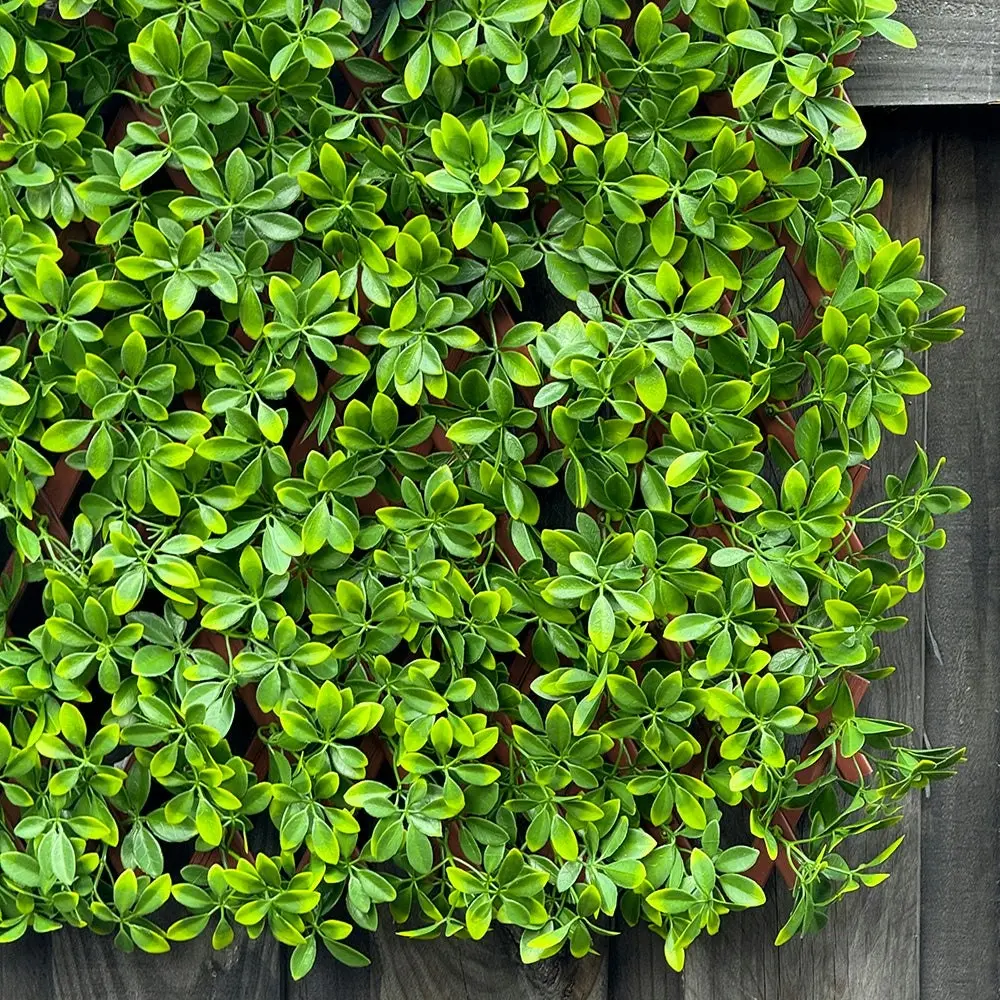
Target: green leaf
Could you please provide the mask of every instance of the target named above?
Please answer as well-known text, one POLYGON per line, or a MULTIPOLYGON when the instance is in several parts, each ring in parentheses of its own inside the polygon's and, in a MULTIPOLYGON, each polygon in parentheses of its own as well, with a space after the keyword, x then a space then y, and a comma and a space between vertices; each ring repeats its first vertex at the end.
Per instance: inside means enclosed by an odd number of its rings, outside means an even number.
POLYGON ((93 421, 81 419, 65 419, 57 422, 47 429, 42 436, 41 441, 42 447, 48 450, 58 452, 71 451, 80 445, 90 432, 93 426, 93 421))
POLYGON ((748 877, 737 874, 723 874, 718 878, 723 891, 728 899, 739 906, 750 907, 763 905, 766 900, 763 890, 758 884, 748 877))
POLYGON ((868 23, 881 35, 892 43, 905 48, 912 49, 917 47, 917 40, 912 31, 905 25, 889 18, 871 18, 868 23))
POLYGON ((231 437, 223 436, 208 438, 197 447, 197 454, 201 457, 212 461, 231 462, 241 458, 251 447, 248 442, 231 437))
POLYGON ((549 23, 549 33, 554 36, 565 35, 574 30, 579 23, 583 10, 583 0, 567 0, 556 9, 549 23))
POLYGON ((652 52, 661 39, 663 24, 662 14, 659 7, 656 3, 647 3, 639 13, 635 20, 634 33, 635 41, 640 53, 644 56, 652 52))
POLYGON ((578 295, 588 290, 589 284, 586 270, 579 264, 553 252, 545 253, 545 262, 546 274, 558 292, 567 298, 575 301, 578 295))
POLYGON ((558 856, 567 861, 575 861, 579 855, 579 843, 575 834, 566 819, 559 815, 553 817, 550 836, 552 846, 558 856))
POLYGON ((704 451, 690 451, 679 456, 672 461, 666 473, 666 481, 668 486, 675 487, 681 486, 692 480, 700 472, 708 453, 704 451))
POLYGON ((82 713, 73 705, 69 703, 64 703, 60 706, 59 715, 59 727, 66 739, 80 749, 85 746, 87 733, 86 726, 82 713))
POLYGON ((169 157, 169 149, 141 152, 130 162, 121 175, 119 183, 122 191, 132 190, 154 175, 167 161, 169 157))
POLYGON ((675 618, 669 622, 664 631, 664 636, 673 641, 683 642, 701 639, 714 632, 718 625, 717 619, 713 616, 701 613, 688 613, 675 618))
POLYGON ((167 281, 163 293, 163 307, 164 313, 168 319, 175 320, 179 319, 186 314, 193 304, 197 291, 197 287, 191 279, 182 273, 176 273, 167 281))
POLYGON ((433 848, 429 838, 419 830, 412 826, 407 829, 405 837, 405 850, 407 859, 414 870, 419 874, 426 874, 430 872, 433 866, 434 859, 433 848))
POLYGON ((467 417, 458 421, 448 429, 447 438, 459 444, 473 445, 482 443, 489 439, 495 431, 495 426, 493 422, 483 417, 467 417))
POLYGON ((587 626, 590 639, 598 650, 603 652, 609 649, 614 639, 615 623, 615 618, 613 609, 609 599, 602 594, 595 601, 589 613, 587 626))
POLYGON ((76 861, 75 853, 69 838, 62 828, 58 827, 50 830, 42 839, 39 849, 39 861, 43 873, 50 873, 58 883, 67 886, 72 884, 75 875, 76 861))
POLYGON ((740 108, 751 102, 761 95, 769 83, 776 64, 774 60, 769 60, 758 64, 745 71, 735 82, 732 92, 732 100, 734 107, 740 108))
POLYGON ((686 313, 700 312, 714 307, 721 297, 725 289, 724 280, 720 277, 710 277, 699 282, 693 286, 685 297, 681 310, 686 313))
POLYGON ((410 55, 404 71, 404 84, 411 99, 415 100, 421 96, 426 88, 430 78, 431 62, 431 49, 428 42, 424 40, 410 55))
POLYGON ((473 199, 466 204, 457 214, 452 225, 452 239, 456 249, 463 249, 471 244, 480 231, 484 217, 482 208, 478 200, 473 199))
POLYGON ((147 356, 146 342, 140 333, 134 331, 126 338, 121 350, 121 359, 124 370, 132 379, 136 379, 145 365, 147 356))
POLYGON ((742 29, 728 33, 727 40, 737 47, 773 56, 778 54, 771 39, 761 31, 754 29, 742 29))
POLYGON ((211 846, 216 846, 221 843, 223 832, 221 821, 217 812, 206 799, 201 799, 198 805, 195 819, 199 836, 211 846))
POLYGON ((290 971, 293 979, 297 981, 305 977, 314 965, 316 954, 316 939, 315 935, 311 935, 294 948, 290 962, 290 971))
POLYGON ((30 397, 26 390, 16 382, 6 376, 0 375, 0 405, 11 406, 15 406, 28 402, 30 397))

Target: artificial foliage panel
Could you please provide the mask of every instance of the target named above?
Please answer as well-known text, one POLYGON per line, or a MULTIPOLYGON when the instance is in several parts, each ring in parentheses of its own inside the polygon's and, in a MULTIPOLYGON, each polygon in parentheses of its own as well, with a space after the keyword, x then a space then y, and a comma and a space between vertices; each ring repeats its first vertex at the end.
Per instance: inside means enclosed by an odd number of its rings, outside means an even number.
POLYGON ((5 542, 0 653, 0 939, 75 925, 152 953, 205 932, 222 949, 239 934, 269 933, 291 947, 292 974, 305 975, 321 945, 345 963, 364 964, 362 935, 384 920, 411 937, 483 936, 499 923, 516 930, 523 961, 587 952, 623 922, 649 924, 676 970, 694 939, 787 885, 795 898, 779 940, 820 927, 835 899, 885 877, 859 833, 895 822, 905 792, 951 773, 962 752, 911 747, 906 725, 863 714, 864 688, 887 673, 878 638, 905 623, 892 609, 923 582, 925 553, 946 541, 934 519, 968 503, 921 451, 870 507, 850 505, 884 433, 907 433, 905 398, 930 386, 910 355, 958 336, 961 311, 924 279, 919 244, 895 242, 872 214, 883 192, 844 159, 865 133, 843 90, 853 51, 873 33, 912 46, 890 0, 680 0, 631 6, 624 0, 401 0, 370 9, 363 0, 62 1, 59 5, 11 0, 0 11, 1 485, 5 542))

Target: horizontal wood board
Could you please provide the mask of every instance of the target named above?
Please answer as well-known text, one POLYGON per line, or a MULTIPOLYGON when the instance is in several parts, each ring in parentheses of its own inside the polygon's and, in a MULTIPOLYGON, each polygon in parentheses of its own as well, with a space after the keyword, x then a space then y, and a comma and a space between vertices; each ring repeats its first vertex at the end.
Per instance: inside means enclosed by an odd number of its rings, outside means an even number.
POLYGON ((917 51, 902 49, 877 37, 863 44, 855 65, 856 76, 850 83, 851 100, 858 106, 987 104, 1000 99, 1000 4, 995 0, 899 0, 897 17, 911 28, 918 40, 917 51))

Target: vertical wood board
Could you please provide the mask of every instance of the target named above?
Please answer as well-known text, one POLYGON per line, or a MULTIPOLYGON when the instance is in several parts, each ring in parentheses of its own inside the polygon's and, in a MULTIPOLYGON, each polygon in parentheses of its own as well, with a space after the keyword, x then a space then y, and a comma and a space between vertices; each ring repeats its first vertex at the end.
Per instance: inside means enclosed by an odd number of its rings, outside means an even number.
POLYGON ((934 384, 928 399, 928 442, 930 457, 948 456, 943 479, 970 491, 974 503, 965 511, 948 519, 949 547, 930 558, 927 591, 927 667, 925 725, 930 744, 968 745, 969 760, 955 780, 934 786, 924 810, 921 960, 922 1000, 970 1000, 997 995, 1000 978, 1000 897, 997 886, 1000 869, 1000 600, 1000 424, 997 413, 1000 367, 995 300, 1000 262, 1000 114, 993 108, 950 115, 937 137, 935 199, 933 216, 934 278, 969 308, 964 338, 932 354, 928 371, 934 384))

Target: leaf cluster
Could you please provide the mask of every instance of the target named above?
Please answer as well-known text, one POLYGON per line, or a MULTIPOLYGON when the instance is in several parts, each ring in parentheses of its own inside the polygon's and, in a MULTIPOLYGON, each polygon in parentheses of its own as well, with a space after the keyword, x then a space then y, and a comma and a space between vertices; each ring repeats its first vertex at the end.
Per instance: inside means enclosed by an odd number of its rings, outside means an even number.
POLYGON ((896 606, 923 583, 926 554, 946 542, 937 520, 969 503, 921 450, 869 508, 851 506, 859 466, 908 425, 905 399, 930 387, 912 355, 959 336, 962 311, 923 277, 920 244, 895 241, 874 215, 883 191, 845 161, 865 132, 843 89, 851 53, 871 34, 912 45, 889 0, 667 0, 635 10, 619 0, 393 0, 375 16, 363 0, 60 1, 59 10, 14 0, 0 10, 0 514, 6 537, 0 648, 0 941, 71 925, 114 936, 119 947, 157 953, 206 931, 217 948, 266 932, 291 948, 292 975, 306 975, 320 946, 348 965, 367 961, 345 938, 388 918, 408 937, 482 937, 498 923, 518 929, 523 961, 587 953, 622 920, 651 926, 676 970, 689 944, 731 912, 761 905, 773 860, 795 875, 795 906, 778 940, 819 927, 836 898, 877 881, 889 852, 857 864, 843 842, 897 820, 903 794, 953 772, 962 752, 910 747, 906 725, 863 715, 857 691, 885 674, 880 635, 906 624, 896 606), (811 308, 798 327, 788 320, 789 280, 802 280, 811 308))

